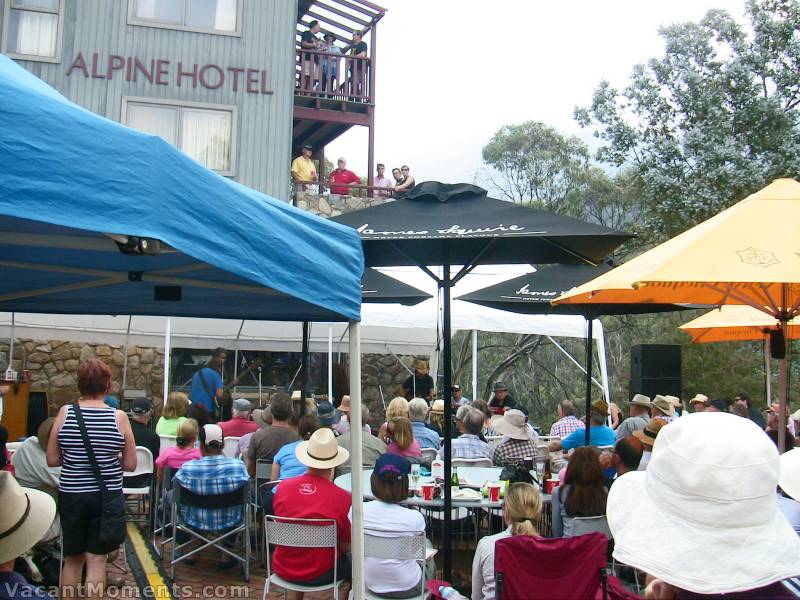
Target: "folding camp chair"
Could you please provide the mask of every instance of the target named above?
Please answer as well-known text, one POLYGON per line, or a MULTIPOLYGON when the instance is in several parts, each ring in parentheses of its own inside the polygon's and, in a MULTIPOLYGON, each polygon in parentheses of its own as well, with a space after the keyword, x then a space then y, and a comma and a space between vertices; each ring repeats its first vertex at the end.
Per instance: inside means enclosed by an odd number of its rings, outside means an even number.
POLYGON ((174 475, 177 472, 170 467, 166 466, 162 468, 162 477, 161 481, 156 480, 153 497, 153 528, 152 535, 153 547, 160 558, 163 558, 163 548, 166 543, 172 541, 173 537, 171 533, 171 513, 168 515, 166 499, 168 492, 171 488, 174 475))
POLYGON ((265 543, 268 549, 270 545, 300 548, 331 548, 334 552, 334 575, 332 583, 316 586, 311 586, 290 582, 271 572, 271 560, 267 551, 267 576, 265 580, 262 600, 266 600, 269 594, 270 585, 273 584, 284 589, 284 596, 286 590, 301 592, 313 592, 333 589, 333 598, 338 599, 338 589, 343 580, 339 579, 337 569, 338 546, 336 522, 334 519, 310 519, 279 517, 272 515, 266 515, 264 519, 265 543))
POLYGON ((606 556, 608 539, 600 533, 590 533, 579 537, 565 538, 543 538, 532 536, 515 536, 499 540, 495 543, 495 558, 496 596, 498 600, 530 597, 532 590, 541 600, 580 600, 599 597, 609 600, 608 581, 613 580, 612 587, 616 590, 624 589, 616 578, 607 575, 607 563, 606 556))
POLYGON ((208 548, 213 547, 243 563, 244 580, 249 582, 250 552, 250 533, 251 499, 250 485, 247 481, 238 489, 225 494, 211 495, 197 494, 181 486, 177 479, 172 481, 172 504, 171 519, 174 529, 174 540, 172 548, 172 558, 170 562, 171 576, 174 581, 176 564, 208 548), (204 509, 220 509, 240 507, 241 513, 239 524, 231 528, 220 531, 203 529, 189 525, 185 520, 181 509, 185 507, 204 509), (242 555, 234 553, 224 542, 228 540, 235 540, 236 536, 241 537, 242 555), (191 550, 180 556, 176 556, 177 552, 187 548, 195 538, 203 542, 199 547, 191 550), (193 539, 183 542, 178 541, 178 532, 188 533, 193 539))

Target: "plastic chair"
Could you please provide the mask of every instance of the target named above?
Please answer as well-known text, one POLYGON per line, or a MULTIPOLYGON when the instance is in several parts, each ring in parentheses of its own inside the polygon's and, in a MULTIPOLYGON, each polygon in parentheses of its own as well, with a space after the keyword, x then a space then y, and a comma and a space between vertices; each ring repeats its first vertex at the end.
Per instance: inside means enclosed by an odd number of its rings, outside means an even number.
MULTIPOLYGON (((426 575, 425 568, 426 552, 425 533, 399 533, 395 531, 389 531, 364 529, 364 558, 385 559, 403 561, 412 560, 418 563, 422 571, 420 581, 420 595, 409 597, 414 600, 424 600, 426 593, 426 575)), ((368 600, 381 600, 385 597, 372 593, 366 588, 364 597, 368 600)), ((353 595, 352 589, 350 595, 351 599, 353 595)))
MULTIPOLYGON (((265 542, 267 549, 270 545, 300 548, 332 548, 334 552, 334 558, 338 557, 338 546, 336 522, 334 519, 307 519, 266 515, 264 519, 265 542)), ((266 600, 269 594, 270 585, 273 584, 284 589, 284 596, 286 590, 301 592, 314 592, 332 589, 334 598, 338 600, 338 592, 339 586, 343 581, 338 579, 337 560, 334 560, 334 575, 332 583, 318 586, 311 586, 287 581, 271 571, 271 559, 267 551, 267 576, 265 580, 262 600, 266 600)))
POLYGON ((605 515, 590 517, 573 517, 573 537, 595 532, 604 535, 608 540, 612 540, 613 538, 608 525, 607 519, 605 515))
POLYGON ((437 458, 438 454, 438 450, 434 448, 421 448, 421 456, 423 460, 429 465, 437 458))
POLYGON ((452 458, 452 466, 463 467, 494 467, 492 459, 488 458, 475 458, 471 459, 463 458, 452 458))
POLYGON ((238 451, 238 446, 240 437, 236 436, 224 437, 223 455, 229 458, 236 458, 238 451))
POLYGON ((136 449, 137 465, 135 470, 131 472, 123 472, 123 493, 127 504, 129 499, 133 498, 138 505, 138 512, 134 513, 136 517, 135 521, 140 522, 147 521, 148 513, 145 507, 145 501, 151 496, 154 465, 153 455, 149 449, 138 445, 136 449), (138 476, 149 475, 147 485, 135 487, 125 487, 125 478, 138 477, 138 476))
POLYGON ((501 442, 504 436, 500 435, 497 435, 495 436, 489 436, 485 439, 489 445, 490 449, 494 450, 501 442))
POLYGON ((164 450, 168 448, 177 446, 177 436, 159 434, 160 442, 160 453, 164 452, 164 450))
POLYGON ((164 545, 168 542, 172 541, 172 535, 168 534, 168 529, 171 525, 171 514, 167 514, 166 505, 166 497, 169 490, 172 486, 172 479, 177 471, 165 465, 162 470, 162 477, 161 481, 156 480, 153 497, 153 529, 152 533, 153 547, 160 558, 163 558, 164 552, 164 545))
POLYGON ((6 448, 8 452, 9 458, 13 456, 16 451, 24 442, 22 441, 17 441, 13 442, 6 442, 6 448))
POLYGON ((174 529, 174 540, 170 564, 171 570, 171 578, 175 580, 175 565, 207 548, 216 548, 242 563, 245 582, 249 582, 250 552, 250 485, 247 481, 238 489, 225 494, 211 495, 197 494, 181 486, 177 480, 173 480, 172 485, 173 498, 171 519, 174 529), (191 526, 184 520, 182 507, 188 507, 213 510, 237 507, 241 507, 241 517, 238 525, 224 531, 209 530, 191 526), (178 532, 183 532, 202 542, 200 546, 180 556, 176 556, 176 552, 185 548, 191 543, 192 539, 178 544, 178 532), (228 540, 235 541, 236 536, 241 534, 242 555, 236 554, 224 543, 228 540))
POLYGON ((530 590, 536 590, 536 597, 545 600, 582 600, 586 598, 609 598, 608 581, 614 579, 612 586, 622 588, 620 582, 607 574, 606 552, 608 540, 603 534, 590 533, 579 537, 565 538, 544 538, 532 536, 514 536, 498 540, 495 545, 494 565, 496 581, 496 600, 530 597, 530 590))

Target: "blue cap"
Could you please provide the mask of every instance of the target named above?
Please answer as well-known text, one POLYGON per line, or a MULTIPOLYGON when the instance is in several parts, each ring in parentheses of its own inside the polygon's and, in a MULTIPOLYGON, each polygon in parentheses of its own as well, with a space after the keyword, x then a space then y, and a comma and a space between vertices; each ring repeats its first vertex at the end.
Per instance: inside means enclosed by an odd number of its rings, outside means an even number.
POLYGON ((322 425, 327 426, 333 425, 340 420, 341 416, 329 401, 323 400, 318 403, 317 408, 317 415, 322 425))
POLYGON ((386 453, 380 456, 376 462, 373 471, 379 479, 386 481, 398 480, 410 473, 410 464, 408 460, 398 455, 386 453))

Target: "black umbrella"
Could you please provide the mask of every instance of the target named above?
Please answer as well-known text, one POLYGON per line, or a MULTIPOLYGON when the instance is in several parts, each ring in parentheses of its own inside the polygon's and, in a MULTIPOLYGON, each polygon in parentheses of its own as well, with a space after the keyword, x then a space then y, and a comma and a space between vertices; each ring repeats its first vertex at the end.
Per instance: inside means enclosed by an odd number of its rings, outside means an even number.
POLYGON ((430 294, 371 268, 365 268, 362 278, 362 303, 395 303, 410 306, 418 304, 432 297, 430 294))
MULTIPOLYGON (((425 182, 416 186, 404 197, 388 203, 340 215, 331 220, 356 228, 361 235, 367 266, 389 266, 416 265, 436 281, 443 294, 443 340, 445 427, 444 437, 445 481, 451 476, 451 331, 450 302, 451 288, 478 264, 573 263, 596 264, 632 235, 570 218, 487 197, 487 191, 474 185, 425 182), (443 267, 441 278, 429 269, 429 265, 443 267), (457 274, 451 275, 450 268, 453 264, 461 267, 457 274)), ((452 557, 450 540, 451 508, 451 487, 445 484, 443 533, 444 579, 451 578, 452 557)))
POLYGON ((605 262, 595 267, 587 265, 558 265, 548 266, 534 272, 474 291, 459 297, 458 299, 502 310, 527 314, 540 314, 581 315, 587 319, 586 356, 586 396, 585 400, 586 436, 586 445, 589 444, 590 427, 592 354, 593 320, 601 315, 654 313, 687 309, 692 307, 669 304, 642 304, 552 305, 551 301, 573 288, 589 281, 612 269, 614 265, 605 262))

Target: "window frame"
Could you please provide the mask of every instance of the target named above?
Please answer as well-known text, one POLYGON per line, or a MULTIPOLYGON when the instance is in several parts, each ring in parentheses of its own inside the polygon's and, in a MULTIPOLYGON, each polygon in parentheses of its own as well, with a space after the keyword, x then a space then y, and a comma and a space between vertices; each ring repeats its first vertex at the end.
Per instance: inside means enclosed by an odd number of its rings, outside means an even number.
MULTIPOLYGON (((236 0, 236 27, 234 31, 229 31, 194 27, 185 25, 146 19, 136 17, 135 6, 136 0, 128 0, 128 5, 127 24, 129 25, 155 28, 188 32, 235 37, 242 37, 243 11, 244 0, 236 0)), ((186 21, 186 0, 183 0, 183 21, 186 21)))
POLYGON ((0 42, 0 51, 12 59, 57 64, 62 62, 63 31, 64 27, 65 0, 57 0, 58 4, 58 8, 54 11, 48 10, 40 7, 18 8, 12 8, 13 0, 4 0, 2 28, 0 42), (57 15, 57 28, 55 46, 55 56, 51 57, 16 53, 8 51, 8 43, 10 36, 10 20, 11 10, 19 10, 23 11, 57 15))
POLYGON ((230 146, 229 169, 224 171, 204 167, 218 174, 227 177, 235 177, 237 172, 237 151, 238 109, 237 105, 227 105, 210 103, 132 96, 123 96, 120 122, 127 127, 128 104, 139 104, 157 107, 161 106, 174 108, 178 108, 178 122, 176 131, 177 141, 175 148, 185 153, 181 146, 182 140, 183 109, 197 109, 231 113, 231 133, 230 146))

